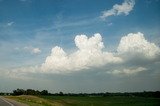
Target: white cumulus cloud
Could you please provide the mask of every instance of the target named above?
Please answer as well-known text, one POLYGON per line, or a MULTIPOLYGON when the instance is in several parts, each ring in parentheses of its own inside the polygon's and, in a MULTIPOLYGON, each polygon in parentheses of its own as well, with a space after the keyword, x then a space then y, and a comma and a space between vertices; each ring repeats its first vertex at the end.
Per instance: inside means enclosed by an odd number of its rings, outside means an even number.
MULTIPOLYGON (((143 33, 140 32, 136 33, 130 33, 127 35, 122 37, 119 44, 116 52, 108 52, 102 49, 106 48, 105 47, 102 41, 102 36, 98 33, 94 34, 92 37, 88 37, 85 35, 77 35, 74 40, 77 48, 74 52, 70 53, 66 53, 63 49, 63 48, 56 46, 52 48, 51 53, 50 55, 46 57, 45 62, 38 66, 25 67, 14 69, 13 73, 15 73, 14 75, 19 75, 17 74, 16 73, 24 73, 21 75, 27 75, 27 73, 57 73, 61 74, 70 73, 77 71, 88 70, 95 70, 104 72, 109 74, 120 75, 130 75, 138 73, 146 70, 148 71, 153 69, 155 62, 159 62, 160 56, 160 48, 153 43, 151 43, 145 39, 143 33)), ((37 49, 32 47, 25 47, 26 50, 32 52, 35 50, 34 52, 36 53, 40 52, 38 48, 37 49)))
POLYGON ((121 38, 120 43, 117 50, 118 52, 119 53, 125 55, 131 56, 132 55, 142 55, 148 58, 153 58, 157 56, 157 54, 158 56, 160 52, 160 48, 158 47, 153 43, 148 42, 144 37, 143 33, 139 32, 137 33, 129 33, 128 35, 121 38))
POLYGON ((47 57, 45 62, 42 65, 42 70, 46 72, 51 72, 55 73, 64 72, 68 72, 75 71, 83 69, 87 69, 91 67, 96 67, 104 65, 108 63, 114 63, 123 61, 121 59, 121 58, 114 56, 114 54, 102 50, 104 47, 101 35, 98 33, 93 36, 89 38, 85 35, 77 35, 75 38, 75 43, 78 49, 78 50, 70 54, 68 54, 61 48, 57 46, 52 49, 51 54, 51 55, 47 57))
POLYGON ((117 4, 114 5, 112 9, 104 11, 103 12, 103 13, 100 17, 103 19, 107 18, 107 17, 115 15, 119 15, 123 14, 128 15, 130 11, 132 11, 135 4, 135 1, 133 0, 125 0, 121 5, 117 4))

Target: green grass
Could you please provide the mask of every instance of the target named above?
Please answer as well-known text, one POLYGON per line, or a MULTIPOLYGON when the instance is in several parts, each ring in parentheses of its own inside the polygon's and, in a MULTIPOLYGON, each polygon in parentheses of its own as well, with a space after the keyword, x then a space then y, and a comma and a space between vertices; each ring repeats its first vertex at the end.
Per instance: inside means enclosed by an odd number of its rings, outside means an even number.
POLYGON ((65 96, 43 96, 41 97, 49 100, 53 100, 58 102, 59 101, 64 102, 62 103, 66 105, 64 106, 160 106, 160 98, 152 98, 136 97, 126 97, 122 96, 108 97, 96 97, 98 96, 94 97, 75 97, 69 96, 71 97, 65 96))
POLYGON ((38 96, 40 97, 34 96, 23 95, 21 96, 9 96, 7 97, 18 101, 21 102, 28 104, 30 106, 160 106, 160 98, 154 98, 136 97, 129 97, 119 96, 101 97, 96 97, 98 96, 92 97, 85 97, 67 96, 38 96))

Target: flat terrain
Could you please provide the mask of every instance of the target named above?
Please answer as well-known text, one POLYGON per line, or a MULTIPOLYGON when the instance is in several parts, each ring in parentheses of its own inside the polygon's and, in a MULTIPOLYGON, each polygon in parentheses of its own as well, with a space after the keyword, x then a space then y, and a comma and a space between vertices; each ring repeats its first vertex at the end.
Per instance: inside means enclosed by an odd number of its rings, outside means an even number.
POLYGON ((30 106, 160 106, 160 98, 154 98, 136 97, 132 97, 118 96, 100 97, 94 96, 90 97, 86 96, 88 97, 65 96, 39 96, 41 97, 33 96, 24 95, 20 96, 9 96, 6 98, 14 99, 14 100, 28 104, 30 106))

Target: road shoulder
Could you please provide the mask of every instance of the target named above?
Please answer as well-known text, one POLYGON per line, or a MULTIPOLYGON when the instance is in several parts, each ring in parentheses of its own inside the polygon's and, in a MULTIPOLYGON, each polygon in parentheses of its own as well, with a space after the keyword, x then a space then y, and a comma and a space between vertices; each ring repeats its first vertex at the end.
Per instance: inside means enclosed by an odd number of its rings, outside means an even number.
POLYGON ((14 100, 3 97, 3 99, 7 101, 15 106, 29 106, 29 105, 22 103, 18 102, 14 100))

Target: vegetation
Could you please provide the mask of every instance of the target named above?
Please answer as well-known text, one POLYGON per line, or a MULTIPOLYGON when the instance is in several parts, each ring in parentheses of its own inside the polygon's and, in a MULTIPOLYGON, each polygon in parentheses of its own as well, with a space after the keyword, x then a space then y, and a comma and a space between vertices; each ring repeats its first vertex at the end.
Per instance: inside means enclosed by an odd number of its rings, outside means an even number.
POLYGON ((26 89, 28 90, 21 89, 17 89, 12 91, 14 92, 12 93, 0 93, 0 95, 15 95, 13 96, 22 95, 34 95, 38 96, 43 95, 62 96, 104 96, 102 97, 111 96, 120 96, 135 97, 133 96, 140 97, 149 97, 160 98, 160 91, 154 91, 156 92, 151 91, 137 92, 131 92, 119 93, 121 92, 113 93, 108 93, 110 92, 102 93, 65 93, 61 92, 52 94, 54 93, 50 93, 46 90, 38 91, 40 90, 26 89))
POLYGON ((49 95, 48 91, 47 90, 37 91, 39 90, 27 89, 28 90, 20 89, 16 89, 18 90, 13 90, 13 94, 11 95, 49 95))
POLYGON ((7 96, 7 97, 18 101, 21 102, 28 104, 30 106, 160 106, 160 98, 140 97, 136 97, 118 96, 108 96, 104 97, 100 96, 34 96, 26 95, 22 95, 20 96, 7 96))
POLYGON ((41 98, 36 96, 26 95, 21 95, 19 96, 6 96, 6 98, 12 99, 17 101, 20 102, 27 104, 30 106, 64 106, 64 105, 55 101, 53 101, 41 98))
MULTIPOLYGON (((137 92, 115 93, 108 93, 110 92, 102 93, 89 93, 91 94, 85 93, 77 93, 79 94, 71 93, 65 93, 61 92, 52 94, 53 93, 49 93, 47 90, 37 91, 39 90, 27 89, 28 90, 20 89, 16 89, 18 90, 13 90, 13 93, 11 93, 12 96, 5 96, 5 97, 16 100, 17 101, 28 104, 30 106, 160 106, 160 91, 152 92, 151 91, 145 92, 147 91, 141 92, 137 92)), ((5 95, 7 95, 4 93, 0 93, 0 94, 5 95)), ((9 93, 7 94, 9 95, 9 93)))

